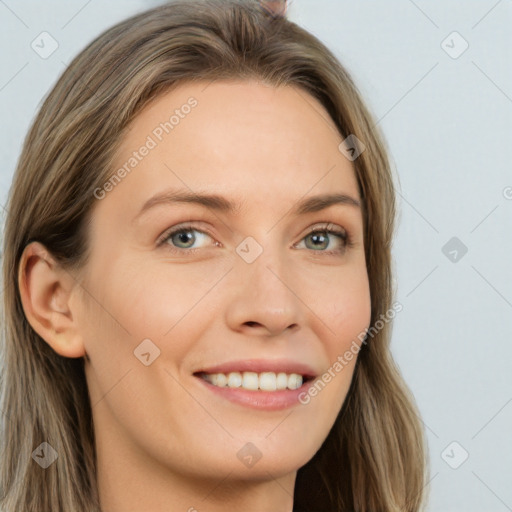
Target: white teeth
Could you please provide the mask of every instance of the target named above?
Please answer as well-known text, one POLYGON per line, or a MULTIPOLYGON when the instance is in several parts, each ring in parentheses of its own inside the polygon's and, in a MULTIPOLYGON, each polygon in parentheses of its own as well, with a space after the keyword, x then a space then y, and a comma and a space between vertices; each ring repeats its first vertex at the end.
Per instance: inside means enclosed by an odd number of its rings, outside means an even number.
POLYGON ((228 375, 227 379, 227 383, 228 387, 233 388, 241 387, 242 383, 242 377, 240 373, 236 372, 233 372, 228 375))
POLYGON ((242 387, 246 389, 253 390, 257 390, 259 386, 259 381, 258 374, 253 372, 244 372, 242 378, 242 387))
POLYGON ((222 387, 226 386, 228 381, 227 377, 223 374, 217 374, 217 385, 221 387, 222 387))
POLYGON ((295 374, 291 374, 288 378, 288 388, 291 389, 295 389, 299 388, 302 384, 302 377, 299 375, 295 374))
POLYGON ((223 387, 227 385, 228 379, 225 374, 215 374, 211 376, 215 379, 214 384, 220 387, 223 387))
POLYGON ((297 389, 303 385, 303 377, 297 373, 287 374, 283 372, 277 374, 273 372, 263 372, 259 374, 254 372, 232 372, 227 375, 223 373, 209 374, 203 374, 202 377, 213 385, 220 387, 241 388, 254 391, 258 390, 267 391, 272 391, 289 389, 292 390, 297 389))
POLYGON ((278 373, 277 376, 276 381, 276 385, 278 390, 283 390, 287 388, 288 382, 288 377, 286 373, 278 373))
POLYGON ((260 374, 259 381, 259 386, 261 390, 268 391, 275 391, 277 388, 277 383, 276 385, 277 378, 276 374, 272 372, 265 372, 260 374))

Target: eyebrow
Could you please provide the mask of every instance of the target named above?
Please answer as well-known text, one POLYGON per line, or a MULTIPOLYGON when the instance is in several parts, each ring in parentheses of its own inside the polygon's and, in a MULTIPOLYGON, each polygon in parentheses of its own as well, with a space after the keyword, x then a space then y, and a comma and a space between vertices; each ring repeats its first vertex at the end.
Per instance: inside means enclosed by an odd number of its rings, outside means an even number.
MULTIPOLYGON (((221 195, 206 193, 196 193, 185 191, 169 191, 155 195, 146 201, 137 215, 135 219, 139 217, 150 209, 158 205, 178 203, 188 203, 197 204, 219 212, 232 214, 233 215, 238 214, 242 208, 242 203, 231 201, 221 195)), ((340 193, 331 193, 329 194, 322 194, 304 199, 298 202, 293 208, 291 213, 295 215, 302 215, 317 212, 328 208, 333 205, 346 205, 358 208, 362 208, 359 200, 349 195, 340 193)))

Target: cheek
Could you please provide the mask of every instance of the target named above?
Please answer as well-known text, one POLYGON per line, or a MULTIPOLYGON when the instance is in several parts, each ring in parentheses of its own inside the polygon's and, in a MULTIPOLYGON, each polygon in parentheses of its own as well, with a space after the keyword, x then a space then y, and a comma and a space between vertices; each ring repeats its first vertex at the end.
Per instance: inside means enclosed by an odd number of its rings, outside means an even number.
POLYGON ((366 273, 359 281, 350 286, 345 285, 333 299, 333 304, 331 307, 331 315, 330 319, 333 330, 338 341, 335 345, 340 350, 344 350, 347 344, 350 344, 352 340, 360 340, 369 326, 371 318, 371 300, 369 287, 366 273))
POLYGON ((89 332, 90 342, 98 346, 98 350, 105 350, 113 355, 106 345, 133 358, 133 350, 145 339, 150 339, 162 352, 170 345, 173 349, 173 360, 178 361, 191 348, 190 344, 201 331, 201 326, 209 322, 213 313, 211 298, 216 294, 215 285, 231 267, 221 268, 211 265, 203 272, 198 266, 188 265, 166 265, 163 261, 156 265, 149 265, 142 262, 124 261, 118 259, 115 265, 92 268, 91 275, 95 276, 90 288, 94 290, 95 300, 92 305, 93 310, 88 315, 101 320, 94 323, 99 328, 94 328, 94 333, 89 332))
POLYGON ((323 332, 322 339, 328 362, 328 367, 320 379, 324 383, 319 385, 318 389, 324 390, 323 385, 327 388, 325 395, 329 395, 331 400, 341 407, 352 378, 359 351, 364 347, 362 343, 371 320, 371 298, 368 277, 365 267, 360 266, 349 272, 340 272, 336 278, 331 280, 323 295, 324 299, 316 302, 316 310, 321 312, 318 316, 322 319, 323 329, 317 321, 318 329, 323 332))
POLYGON ((323 324, 324 340, 327 347, 331 361, 351 344, 352 340, 356 339, 368 328, 371 318, 371 297, 367 271, 364 262, 338 269, 320 279, 313 278, 304 284, 304 290, 310 290, 307 296, 307 304, 323 324))
POLYGON ((81 318, 87 351, 92 364, 87 373, 92 403, 99 403, 102 408, 110 408, 112 414, 136 436, 146 429, 151 432, 155 412, 173 396, 173 407, 159 413, 172 434, 187 436, 178 419, 190 408, 190 414, 200 415, 201 411, 172 376, 176 376, 184 360, 202 338, 206 328, 214 317, 209 301, 208 292, 226 271, 212 269, 207 276, 182 266, 183 270, 172 268, 163 264, 152 266, 124 262, 118 259, 114 265, 91 267, 89 290, 94 298, 81 318), (150 365, 144 366, 141 359, 143 353, 149 352, 150 365), (145 412, 135 421, 133 417, 134 408, 145 412), (181 411, 179 416, 171 414, 173 410, 181 411))
MULTIPOLYGON (((332 428, 344 403, 353 378, 355 366, 365 333, 371 318, 371 304, 366 271, 357 275, 353 274, 337 281, 332 281, 328 293, 324 294, 323 315, 318 315, 321 319, 317 319, 315 324, 326 355, 326 364, 323 372, 299 398, 304 407, 305 417, 315 417, 317 425, 322 425, 323 429, 320 431, 306 422, 303 426, 307 431, 302 437, 314 439, 319 446, 324 440, 326 433, 332 428)), ((317 308, 323 302, 317 301, 317 308)))

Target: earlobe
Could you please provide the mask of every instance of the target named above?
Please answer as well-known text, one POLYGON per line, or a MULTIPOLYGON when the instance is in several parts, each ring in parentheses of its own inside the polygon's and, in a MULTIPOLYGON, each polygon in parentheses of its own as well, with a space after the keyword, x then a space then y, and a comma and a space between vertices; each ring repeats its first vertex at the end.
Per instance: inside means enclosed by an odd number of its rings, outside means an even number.
POLYGON ((70 296, 76 284, 72 276, 58 264, 45 247, 38 242, 31 242, 25 249, 20 260, 18 275, 18 285, 22 304, 27 320, 36 333, 52 347, 54 351, 63 356, 72 358, 81 357, 85 354, 85 349, 76 317, 70 307, 70 296))

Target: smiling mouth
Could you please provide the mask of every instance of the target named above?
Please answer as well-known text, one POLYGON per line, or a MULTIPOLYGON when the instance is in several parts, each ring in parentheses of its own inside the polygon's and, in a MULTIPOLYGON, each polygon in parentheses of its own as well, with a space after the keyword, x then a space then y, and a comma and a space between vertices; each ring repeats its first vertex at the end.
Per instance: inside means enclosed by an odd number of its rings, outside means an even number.
POLYGON ((198 372, 193 374, 200 378, 219 388, 242 389, 250 391, 274 391, 295 390, 299 388, 306 382, 313 379, 312 377, 295 373, 276 372, 263 372, 259 373, 247 371, 243 372, 215 373, 198 372))

